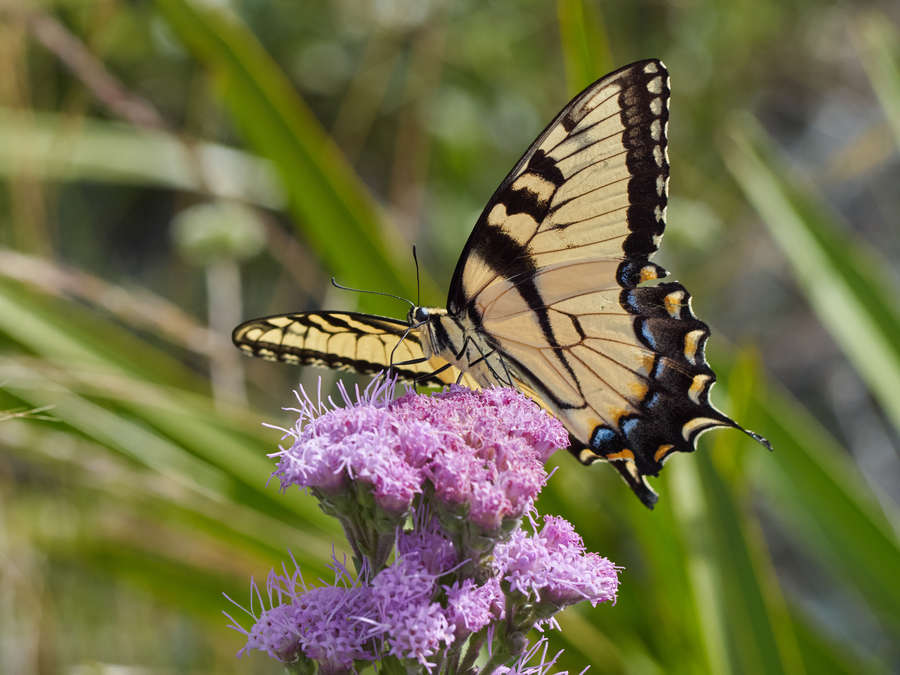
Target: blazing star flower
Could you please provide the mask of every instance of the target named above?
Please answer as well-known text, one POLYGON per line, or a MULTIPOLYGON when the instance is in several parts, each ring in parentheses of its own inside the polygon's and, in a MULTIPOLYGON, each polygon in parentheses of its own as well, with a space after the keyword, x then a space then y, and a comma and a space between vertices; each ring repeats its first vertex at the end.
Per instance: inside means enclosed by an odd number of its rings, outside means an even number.
POLYGON ((520 518, 530 507, 548 478, 543 464, 555 448, 567 446, 569 437, 562 424, 514 389, 492 389, 476 392, 454 385, 448 391, 431 396, 416 395, 412 391, 392 402, 393 381, 389 380, 372 385, 353 403, 344 388, 340 390, 347 407, 329 409, 313 403, 305 393, 297 394, 299 418, 297 424, 284 432, 294 440, 291 446, 276 453, 280 461, 275 472, 284 489, 291 485, 317 490, 317 495, 329 496, 346 489, 351 481, 370 486, 376 505, 392 515, 408 513, 414 498, 423 492, 426 481, 432 486, 438 502, 486 531, 498 530, 503 522, 520 518))
POLYGON ((447 607, 448 621, 453 628, 457 637, 476 633, 492 621, 505 618, 504 598, 498 577, 493 577, 482 585, 478 586, 473 579, 468 578, 461 582, 457 581, 447 588, 447 607))
MULTIPOLYGON (((355 581, 343 563, 333 558, 331 567, 335 573, 334 586, 307 587, 296 564, 293 573, 271 571, 267 579, 266 587, 270 608, 262 610, 258 616, 251 610, 244 610, 256 621, 248 632, 232 617, 232 627, 247 635, 247 643, 238 655, 253 649, 265 651, 272 657, 284 663, 315 660, 321 673, 339 673, 353 667, 355 661, 373 661, 376 656, 371 646, 368 626, 360 620, 360 615, 373 614, 374 606, 371 588, 355 581)), ((252 595, 261 605, 266 606, 257 585, 252 584, 252 595)))
POLYGON ((240 653, 258 649, 302 672, 351 673, 371 662, 388 660, 409 672, 467 672, 547 675, 558 657, 547 658, 546 638, 529 648, 525 636, 531 628, 556 627, 554 613, 583 599, 595 603, 616 600, 617 568, 605 558, 586 552, 582 540, 566 520, 547 516, 539 529, 535 522, 534 501, 548 477, 542 465, 556 447, 566 446, 569 437, 561 424, 515 390, 497 389, 474 392, 458 386, 429 397, 408 392, 394 401, 394 381, 376 379, 364 392, 355 391, 355 400, 339 385, 344 406, 312 400, 300 390, 297 424, 284 432, 293 442, 278 452, 277 475, 284 489, 292 485, 311 490, 326 512, 340 519, 354 554, 357 575, 333 558, 334 584, 307 587, 297 567, 270 573, 266 586, 268 603, 254 583, 250 610, 253 626, 246 630, 232 619, 233 627, 245 634, 248 641, 240 653), (480 649, 487 643, 491 661, 479 670, 475 666, 480 649), (524 515, 532 531, 521 529, 524 515))
POLYGON ((570 523, 559 517, 545 515, 543 528, 535 534, 529 534, 520 529, 494 548, 494 568, 511 590, 543 606, 543 619, 572 604, 586 599, 593 606, 600 602, 615 602, 618 585, 618 568, 609 560, 591 552, 586 552, 582 540, 570 523))
POLYGON ((518 519, 528 510, 548 478, 543 465, 554 449, 568 445, 568 434, 560 422, 539 410, 537 405, 513 389, 503 388, 475 392, 455 384, 446 392, 427 397, 409 393, 393 403, 392 407, 401 419, 423 421, 440 433, 443 443, 429 450, 428 458, 423 464, 423 471, 434 487, 437 501, 465 510, 468 519, 485 530, 497 530, 504 519, 518 519))
POLYGON ((387 512, 401 514, 407 512, 415 495, 421 492, 423 477, 420 471, 406 461, 402 451, 410 435, 424 430, 400 427, 388 406, 393 392, 394 380, 376 381, 361 395, 357 391, 357 404, 353 403, 342 385, 340 391, 347 407, 334 406, 330 411, 321 402, 316 406, 303 391, 294 394, 300 404, 298 421, 293 428, 284 431, 295 440, 289 448, 276 453, 280 460, 274 475, 280 478, 283 490, 292 484, 302 488, 313 488, 327 495, 342 491, 352 480, 369 486, 378 505, 387 512))

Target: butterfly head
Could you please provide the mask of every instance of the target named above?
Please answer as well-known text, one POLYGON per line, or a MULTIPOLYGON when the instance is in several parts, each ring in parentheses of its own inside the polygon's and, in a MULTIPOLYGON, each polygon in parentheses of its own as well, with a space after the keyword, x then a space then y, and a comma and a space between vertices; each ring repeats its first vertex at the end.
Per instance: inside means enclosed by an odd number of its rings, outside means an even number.
POLYGON ((412 306, 408 313, 407 320, 410 326, 419 326, 429 322, 431 315, 430 311, 427 307, 412 306))

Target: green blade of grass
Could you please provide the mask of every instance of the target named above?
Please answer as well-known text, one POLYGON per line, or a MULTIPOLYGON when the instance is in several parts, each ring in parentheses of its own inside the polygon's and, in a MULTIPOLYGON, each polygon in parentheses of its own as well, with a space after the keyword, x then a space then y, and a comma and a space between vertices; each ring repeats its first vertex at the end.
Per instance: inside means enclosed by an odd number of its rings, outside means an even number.
POLYGON ((612 57, 598 6, 592 3, 588 4, 581 0, 557 0, 557 13, 561 44, 565 65, 568 90, 573 95, 604 74, 613 70, 612 57))
POLYGON ((894 632, 900 630, 900 589, 892 580, 900 566, 900 544, 894 524, 900 523, 900 513, 877 501, 856 467, 835 439, 806 411, 786 393, 770 386, 753 392, 750 421, 764 431, 776 450, 769 456, 751 456, 747 468, 755 474, 754 483, 763 490, 768 508, 798 542, 831 572, 835 581, 855 590, 878 615, 892 623, 894 632))
MULTIPOLYGON (((769 569, 771 564, 765 552, 753 518, 741 504, 729 483, 722 480, 709 453, 702 453, 690 462, 683 461, 669 469, 677 486, 672 498, 687 545, 691 583, 702 624, 709 672, 726 673, 799 673, 803 671, 789 616, 782 610, 778 585, 769 569)), ((719 442, 716 454, 733 453, 735 448, 727 440, 719 442)))
POLYGON ((860 44, 860 52, 861 60, 894 134, 897 145, 900 148, 900 66, 896 46, 898 42, 898 32, 890 18, 880 13, 874 12, 859 21, 856 27, 856 35, 860 44))
POLYGON ((840 230, 833 216, 822 207, 822 201, 789 177, 764 132, 755 121, 747 116, 741 126, 733 126, 731 136, 735 145, 725 152, 726 163, 749 200, 760 214, 783 253, 791 264, 796 277, 817 315, 853 363, 895 425, 900 428, 900 316, 896 300, 897 292, 891 287, 888 275, 878 273, 888 267, 888 263, 840 230))
POLYGON ((233 419, 227 421, 214 411, 210 401, 191 389, 196 380, 178 362, 107 322, 93 312, 29 292, 14 284, 0 284, 0 333, 50 364, 31 373, 26 358, 12 364, 17 370, 6 369, 9 379, 4 388, 34 407, 53 405, 54 416, 88 437, 164 475, 223 498, 238 499, 287 520, 299 517, 321 529, 328 529, 325 518, 312 503, 297 499, 298 495, 280 497, 264 485, 274 466, 264 455, 277 447, 277 435, 260 443, 256 422, 251 428, 235 428, 233 419), (87 370, 83 377, 88 396, 77 394, 79 372, 87 370), (129 393, 128 378, 135 379, 135 395, 129 393), (75 364, 67 370, 63 364, 75 364), (56 371, 62 376, 54 381, 56 371))
MULTIPOLYGON (((213 75, 223 98, 239 128, 259 153, 272 161, 285 187, 291 208, 301 232, 330 270, 348 284, 413 295, 416 291, 408 253, 401 237, 380 216, 372 198, 320 124, 293 89, 291 84, 249 31, 234 18, 216 10, 183 0, 157 0, 157 7, 174 32, 213 75)), ((433 282, 423 273, 422 290, 425 297, 438 295, 433 282)), ((378 308, 385 300, 367 294, 359 299, 364 306, 378 308)))
POLYGON ((226 146, 209 143, 196 143, 189 148, 181 139, 163 132, 138 129, 122 124, 89 119, 81 120, 73 129, 70 120, 61 115, 31 112, 27 115, 0 107, 0 175, 17 175, 25 165, 31 174, 46 180, 74 181, 78 180, 99 181, 118 184, 153 185, 180 190, 203 192, 225 199, 235 199, 270 208, 281 208, 284 204, 284 194, 269 162, 226 146), (202 180, 198 179, 197 170, 202 171, 202 180))

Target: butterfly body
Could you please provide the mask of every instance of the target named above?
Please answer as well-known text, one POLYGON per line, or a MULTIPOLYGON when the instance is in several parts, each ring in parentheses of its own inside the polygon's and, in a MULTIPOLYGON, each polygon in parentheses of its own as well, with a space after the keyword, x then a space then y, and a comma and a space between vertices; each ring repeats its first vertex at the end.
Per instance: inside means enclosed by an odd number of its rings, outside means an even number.
POLYGON ((570 450, 581 462, 609 461, 647 507, 657 501, 644 476, 656 475, 672 452, 693 452, 698 435, 714 427, 742 428, 710 404, 709 391, 716 378, 703 356, 709 328, 692 314, 689 292, 677 282, 661 282, 668 272, 649 259, 659 246, 665 225, 669 169, 667 151, 669 77, 661 61, 653 59, 630 64, 598 80, 570 102, 537 138, 489 200, 463 250, 450 285, 447 308, 412 307, 405 321, 357 313, 313 312, 282 315, 247 322, 234 330, 233 341, 248 354, 300 364, 324 365, 370 373, 390 365, 402 378, 439 385, 457 381, 472 387, 514 386, 561 419, 570 433, 570 450))

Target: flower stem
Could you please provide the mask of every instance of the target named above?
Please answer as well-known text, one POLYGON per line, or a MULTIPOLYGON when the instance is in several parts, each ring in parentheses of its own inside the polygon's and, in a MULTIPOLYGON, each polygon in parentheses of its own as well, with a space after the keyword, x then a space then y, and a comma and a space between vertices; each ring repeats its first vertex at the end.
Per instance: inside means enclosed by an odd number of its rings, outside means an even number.
POLYGON ((476 661, 485 642, 487 631, 485 628, 470 637, 467 650, 459 669, 459 673, 466 673, 473 668, 476 661))

